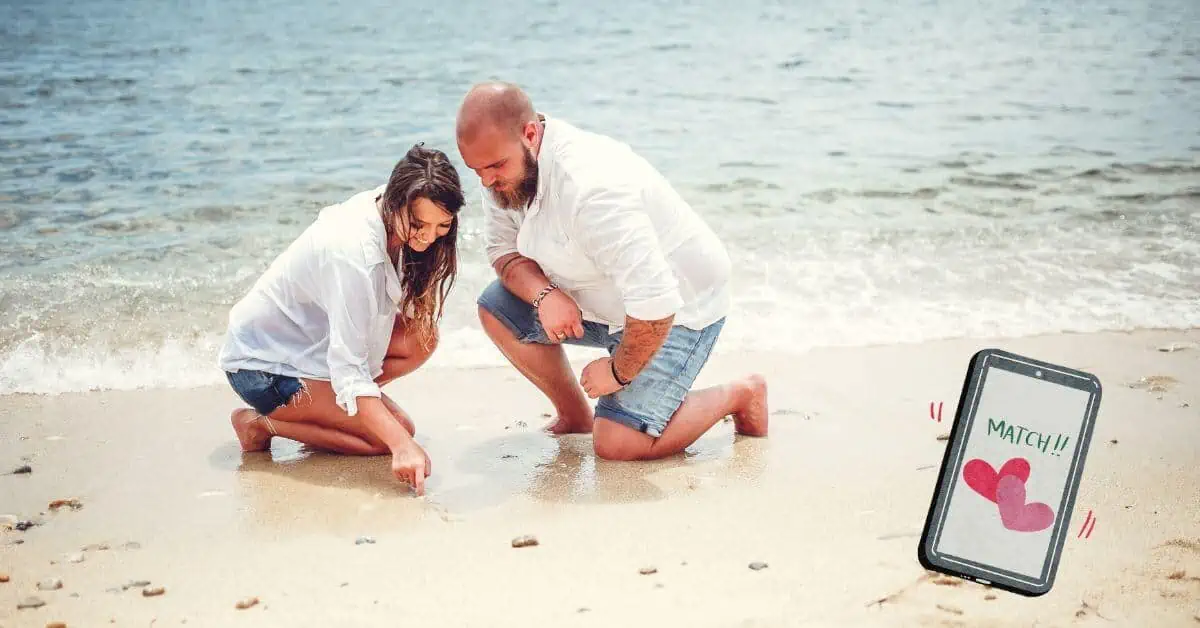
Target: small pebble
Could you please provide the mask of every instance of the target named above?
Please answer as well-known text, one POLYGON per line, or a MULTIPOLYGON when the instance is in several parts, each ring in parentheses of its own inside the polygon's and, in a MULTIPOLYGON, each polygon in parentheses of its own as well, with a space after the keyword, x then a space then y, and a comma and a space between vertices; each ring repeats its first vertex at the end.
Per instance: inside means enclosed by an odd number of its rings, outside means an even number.
POLYGON ((18 610, 39 608, 45 605, 46 602, 35 596, 30 596, 19 602, 17 606, 18 610))
POLYGON ((122 549, 129 550, 137 550, 142 548, 141 544, 135 541, 131 541, 123 544, 122 549))
POLYGON ((68 562, 76 564, 84 562, 85 558, 83 553, 79 553, 67 555, 68 562))
POLYGON ((577 612, 580 613, 585 613, 590 611, 591 610, 587 607, 580 607, 577 612))
POLYGON ((37 589, 45 591, 49 591, 61 589, 63 586, 62 580, 58 578, 52 578, 43 580, 37 583, 37 589))
POLYGON ((749 564, 749 568, 753 570, 760 570, 764 569, 768 567, 767 563, 763 562, 753 562, 749 564))
POLYGON ((0 573, 0 583, 6 583, 10 581, 10 577, 8 574, 4 573, 0 573))
POLYGON ((259 598, 255 597, 251 597, 238 601, 235 606, 239 610, 243 610, 251 608, 259 603, 259 598))
POLYGON ((649 567, 644 567, 639 569, 639 573, 643 575, 649 575, 657 573, 657 569, 651 566, 649 567))
POLYGON ((1112 444, 1118 444, 1119 441, 1116 439, 1111 439, 1110 442, 1112 444))
POLYGON ((145 597, 162 596, 165 592, 165 588, 161 586, 157 586, 155 587, 150 587, 143 589, 142 594, 145 597))
POLYGON ((15 524, 14 528, 18 531, 25 531, 37 525, 34 522, 27 520, 23 521, 19 521, 15 524))
POLYGON ((147 580, 134 580, 136 581, 131 581, 125 585, 122 586, 122 590, 127 590, 131 588, 138 588, 147 587, 152 583, 147 580))
POLYGON ((950 434, 946 433, 938 436, 936 438, 937 441, 948 441, 950 434))
POLYGON ((369 544, 375 544, 375 539, 371 537, 367 536, 361 536, 356 539, 355 543, 356 545, 369 544))
POLYGON ((50 502, 48 507, 52 510, 57 510, 65 506, 73 510, 80 510, 83 506, 82 502, 75 498, 67 498, 65 499, 57 499, 50 502))
POLYGON ((538 539, 532 535, 525 535, 514 538, 512 541, 512 547, 516 548, 520 548, 539 545, 538 539))
POLYGON ((106 544, 101 543, 99 544, 90 544, 83 547, 81 551, 85 552, 94 551, 105 551, 111 548, 106 544))
POLYGON ((46 628, 67 628, 67 624, 63 622, 51 622, 46 624, 46 628))
POLYGON ((11 474, 31 474, 32 470, 31 466, 27 465, 23 465, 16 468, 11 474))

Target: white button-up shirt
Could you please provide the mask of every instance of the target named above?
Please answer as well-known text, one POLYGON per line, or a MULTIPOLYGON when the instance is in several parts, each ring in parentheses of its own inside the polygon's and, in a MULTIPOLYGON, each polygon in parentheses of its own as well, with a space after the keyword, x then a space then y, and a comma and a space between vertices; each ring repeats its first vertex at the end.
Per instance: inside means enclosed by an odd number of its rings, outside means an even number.
POLYGON ((674 314, 674 324, 700 330, 729 312, 731 261, 719 238, 655 168, 625 144, 546 116, 544 133, 537 160, 539 172, 536 196, 527 210, 498 209, 486 187, 483 191, 486 251, 490 262, 514 251, 537 262, 548 277, 577 302, 586 320, 608 324, 612 333, 624 327, 626 315, 641 320, 658 320, 674 314))
POLYGON ((373 380, 381 373, 402 291, 400 279, 388 256, 383 222, 375 201, 386 186, 358 193, 344 202, 323 208, 314 222, 274 261, 243 298, 230 311, 226 338, 218 360, 223 370, 252 369, 301 378, 330 381, 338 403, 349 415, 357 414, 357 397, 380 397, 380 388, 373 380))

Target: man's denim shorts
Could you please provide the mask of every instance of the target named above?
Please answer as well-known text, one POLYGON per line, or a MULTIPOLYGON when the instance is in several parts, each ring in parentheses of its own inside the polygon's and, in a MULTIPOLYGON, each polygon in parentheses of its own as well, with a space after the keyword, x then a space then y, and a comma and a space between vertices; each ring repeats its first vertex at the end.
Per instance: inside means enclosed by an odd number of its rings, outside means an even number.
POLYGON ((303 387, 302 382, 295 377, 274 374, 257 370, 238 370, 231 372, 226 372, 227 378, 234 390, 242 400, 253 408, 262 416, 268 416, 277 409, 287 404, 303 387))
MULTIPOLYGON (((596 417, 615 421, 656 438, 662 435, 668 422, 683 402, 694 381, 707 361, 724 324, 723 318, 699 331, 676 325, 672 329, 663 345, 652 359, 630 384, 614 393, 600 398, 595 411, 596 417)), ((510 330, 521 343, 551 344, 532 306, 511 293, 499 281, 495 281, 482 292, 477 302, 510 330)), ((584 320, 584 337, 580 339, 569 337, 562 343, 606 349, 611 356, 622 339, 623 330, 610 335, 607 324, 584 320)))

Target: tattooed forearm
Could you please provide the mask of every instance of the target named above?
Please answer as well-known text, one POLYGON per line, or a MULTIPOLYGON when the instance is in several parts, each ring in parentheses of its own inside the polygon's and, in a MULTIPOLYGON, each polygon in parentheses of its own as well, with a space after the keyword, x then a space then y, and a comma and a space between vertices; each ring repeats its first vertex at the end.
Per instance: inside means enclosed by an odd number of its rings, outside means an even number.
POLYGON ((632 381, 652 358, 668 337, 673 324, 674 315, 663 319, 648 321, 627 317, 623 338, 613 357, 615 369, 621 380, 627 382, 632 381))

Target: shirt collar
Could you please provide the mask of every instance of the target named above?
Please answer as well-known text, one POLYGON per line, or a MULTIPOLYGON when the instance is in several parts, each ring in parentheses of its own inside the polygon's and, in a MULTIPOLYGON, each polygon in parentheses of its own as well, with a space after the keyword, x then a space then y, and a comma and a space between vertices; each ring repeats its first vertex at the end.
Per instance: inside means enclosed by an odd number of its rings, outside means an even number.
POLYGON ((543 198, 549 185, 549 180, 552 173, 553 163, 554 144, 557 138, 556 125, 550 117, 538 111, 537 116, 543 124, 543 131, 537 158, 538 172, 537 190, 534 198, 531 202, 530 208, 538 206, 543 198))
POLYGON ((398 304, 402 296, 402 290, 397 268, 392 264, 387 249, 387 239, 385 227, 380 212, 383 194, 386 188, 386 184, 378 187, 369 193, 370 203, 370 209, 366 218, 370 226, 373 237, 364 242, 364 254, 368 263, 375 263, 382 264, 385 268, 385 290, 393 304, 398 304))

